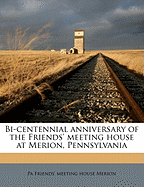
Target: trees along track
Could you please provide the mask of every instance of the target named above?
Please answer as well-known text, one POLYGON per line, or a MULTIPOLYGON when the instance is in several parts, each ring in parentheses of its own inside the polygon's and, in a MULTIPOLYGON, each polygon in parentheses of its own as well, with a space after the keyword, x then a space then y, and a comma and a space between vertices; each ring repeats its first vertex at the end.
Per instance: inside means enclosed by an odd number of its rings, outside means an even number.
MULTIPOLYGON (((125 84, 125 88, 122 83, 116 75, 118 73, 122 80, 125 76, 125 70, 121 70, 112 60, 106 57, 101 54, 99 54, 90 60, 64 76, 55 81, 50 83, 54 87, 54 92, 50 91, 43 93, 47 96, 45 100, 40 100, 38 94, 34 94, 34 95, 26 99, 23 103, 19 104, 11 109, 7 112, 0 114, 1 122, 22 122, 27 123, 36 122, 57 123, 57 122, 61 123, 65 122, 78 123, 84 122, 89 123, 120 123, 143 122, 143 112, 129 93, 126 88, 128 83, 131 88, 136 87, 136 84, 131 85, 130 80, 128 81, 124 78, 125 84), (114 73, 112 69, 115 69, 116 74, 114 73), (110 63, 110 66, 107 64, 110 63)), ((142 108, 143 104, 142 98, 143 99, 142 91, 144 90, 143 86, 139 88, 140 92, 135 91, 134 95, 139 96, 139 104, 142 108)), ((133 94, 132 89, 131 90, 131 94, 133 94)))

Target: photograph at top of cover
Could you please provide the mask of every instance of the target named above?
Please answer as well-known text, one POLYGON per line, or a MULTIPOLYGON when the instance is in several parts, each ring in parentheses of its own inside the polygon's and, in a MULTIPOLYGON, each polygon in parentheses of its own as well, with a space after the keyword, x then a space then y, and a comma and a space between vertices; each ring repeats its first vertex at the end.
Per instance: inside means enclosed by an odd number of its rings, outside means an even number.
POLYGON ((143 19, 144 15, 144 5, 142 0, 127 0, 129 1, 119 0, 115 1, 97 0, 62 1, 54 0, 30 0, 7 0, 5 1, 0 1, 0 122, 3 123, 144 123, 144 86, 143 53, 144 45, 143 41, 144 29, 143 19))

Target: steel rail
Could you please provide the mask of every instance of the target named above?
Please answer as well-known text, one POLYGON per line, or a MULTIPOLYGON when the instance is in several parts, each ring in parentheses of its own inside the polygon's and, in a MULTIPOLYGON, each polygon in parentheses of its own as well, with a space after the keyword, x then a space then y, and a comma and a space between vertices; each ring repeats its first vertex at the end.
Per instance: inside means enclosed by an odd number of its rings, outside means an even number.
POLYGON ((125 87, 115 73, 109 65, 107 61, 105 59, 103 54, 101 54, 102 57, 105 63, 113 78, 116 82, 118 87, 120 90, 127 105, 129 109, 130 114, 132 115, 135 121, 136 122, 144 123, 142 122, 144 122, 144 116, 143 112, 140 108, 136 102, 125 87))

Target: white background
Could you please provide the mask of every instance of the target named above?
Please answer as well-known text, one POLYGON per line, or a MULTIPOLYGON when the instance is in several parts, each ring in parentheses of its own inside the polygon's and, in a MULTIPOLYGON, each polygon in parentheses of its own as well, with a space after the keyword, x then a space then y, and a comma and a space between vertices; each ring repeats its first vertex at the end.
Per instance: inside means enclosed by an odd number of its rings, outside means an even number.
MULTIPOLYGON (((131 123, 127 124, 73 124, 69 123, 61 124, 52 124, 46 123, 42 124, 38 123, 22 124, 12 123, 14 124, 1 124, 0 127, 0 153, 144 153, 144 125, 142 124, 131 123), (51 126, 51 127, 58 126, 62 127, 66 126, 68 132, 33 132, 33 134, 58 134, 56 135, 62 134, 63 140, 61 141, 51 141, 53 140, 48 141, 44 140, 30 141, 28 137, 31 132, 21 132, 19 133, 15 131, 16 132, 6 132, 6 126, 12 127, 15 128, 19 126, 46 126, 44 127, 51 126), (83 142, 87 143, 88 142, 104 142, 113 143, 121 142, 122 144, 125 142, 128 148, 73 148, 71 145, 71 148, 68 148, 68 142, 67 137, 69 133, 69 135, 82 134, 91 134, 96 135, 103 134, 104 138, 104 140, 103 141, 97 140, 84 140, 82 141, 80 140, 70 141, 73 142, 79 143, 83 142), (79 127, 81 126, 85 127, 90 126, 103 126, 108 127, 106 126, 115 127, 126 127, 125 132, 94 132, 70 132, 71 128, 74 127, 79 127), (29 148, 29 142, 47 142, 52 143, 50 142, 58 143, 63 142, 63 146, 64 148, 29 148), (119 140, 115 141, 111 140, 112 141, 106 139, 108 133, 113 135, 118 134, 133 134, 134 140, 128 140, 123 141, 119 140), (11 138, 10 134, 14 134, 19 135, 25 134, 25 136, 26 140, 11 140, 11 138), (26 142, 24 148, 16 148, 19 142, 20 143, 22 142, 26 142), (138 129, 138 131, 136 132, 129 132, 127 128, 132 127, 129 129, 138 129)), ((23 128, 18 128, 21 129, 23 128)))

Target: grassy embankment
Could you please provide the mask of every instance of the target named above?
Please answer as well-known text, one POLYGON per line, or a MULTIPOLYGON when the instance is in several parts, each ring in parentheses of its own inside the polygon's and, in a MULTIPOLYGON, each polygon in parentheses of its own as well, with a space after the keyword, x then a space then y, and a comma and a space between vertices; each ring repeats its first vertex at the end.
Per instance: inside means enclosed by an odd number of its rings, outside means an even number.
POLYGON ((131 70, 135 73, 137 74, 144 75, 144 50, 114 50, 112 51, 101 51, 104 55, 109 57, 110 58, 111 58, 117 62, 121 65, 125 66, 127 69, 131 70))
POLYGON ((62 55, 58 52, 42 51, 36 51, 33 50, 29 51, 0 51, 0 98, 5 97, 9 99, 14 99, 18 98, 23 97, 23 95, 26 91, 31 92, 36 89, 39 93, 43 88, 43 87, 47 87, 49 90, 49 85, 45 83, 37 87, 36 84, 39 81, 47 77, 52 77, 50 76, 55 75, 75 65, 83 62, 86 61, 94 55, 96 54, 96 51, 92 52, 86 52, 85 54, 71 55, 62 55))

